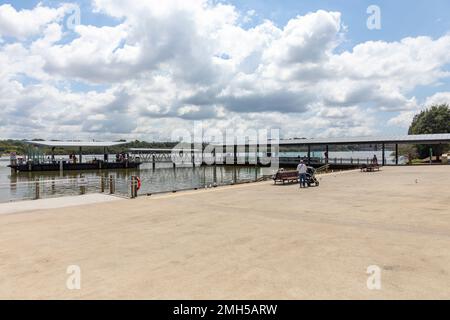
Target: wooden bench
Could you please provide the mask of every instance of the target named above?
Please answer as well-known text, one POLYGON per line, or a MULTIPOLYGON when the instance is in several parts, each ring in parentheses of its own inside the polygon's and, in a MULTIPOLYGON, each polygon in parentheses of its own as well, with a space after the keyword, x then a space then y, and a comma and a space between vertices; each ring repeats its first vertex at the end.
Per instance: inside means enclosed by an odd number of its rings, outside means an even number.
POLYGON ((377 164, 367 164, 369 165, 363 164, 360 169, 361 169, 361 172, 371 172, 378 171, 380 170, 380 166, 377 164))
POLYGON ((281 182, 281 183, 285 184, 285 182, 292 183, 296 182, 297 183, 299 179, 299 176, 298 171, 278 171, 273 177, 274 183, 277 184, 277 182, 281 182))

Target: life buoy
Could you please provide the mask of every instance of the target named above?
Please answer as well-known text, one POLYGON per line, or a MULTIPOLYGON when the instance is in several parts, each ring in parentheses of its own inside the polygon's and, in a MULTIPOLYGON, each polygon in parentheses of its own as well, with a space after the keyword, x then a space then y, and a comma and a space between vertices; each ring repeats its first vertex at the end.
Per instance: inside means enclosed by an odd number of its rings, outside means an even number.
POLYGON ((137 191, 140 190, 141 186, 141 181, 139 177, 136 177, 137 183, 137 188, 136 189, 137 191))

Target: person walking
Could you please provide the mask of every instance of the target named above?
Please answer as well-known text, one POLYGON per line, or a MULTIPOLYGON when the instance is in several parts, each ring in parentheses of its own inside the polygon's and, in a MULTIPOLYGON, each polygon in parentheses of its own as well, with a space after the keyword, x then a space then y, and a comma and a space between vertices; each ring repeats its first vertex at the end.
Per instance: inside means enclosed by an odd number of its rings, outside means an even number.
POLYGON ((307 167, 304 162, 302 159, 297 167, 297 169, 299 176, 299 180, 300 188, 302 187, 306 187, 306 179, 307 167))
POLYGON ((374 153, 374 156, 372 160, 372 164, 377 165, 378 165, 378 160, 376 155, 374 153))

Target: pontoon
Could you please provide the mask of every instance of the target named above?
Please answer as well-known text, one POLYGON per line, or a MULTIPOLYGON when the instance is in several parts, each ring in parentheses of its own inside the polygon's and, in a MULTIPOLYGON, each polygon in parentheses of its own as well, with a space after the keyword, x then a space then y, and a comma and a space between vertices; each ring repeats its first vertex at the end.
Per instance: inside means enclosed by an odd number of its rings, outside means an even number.
POLYGON ((26 141, 30 145, 24 158, 18 158, 15 154, 11 154, 10 163, 9 167, 16 172, 49 171, 62 171, 112 169, 139 168, 141 163, 139 157, 129 157, 127 153, 118 153, 115 159, 109 159, 108 148, 127 144, 127 142, 103 142, 57 141, 26 141), (103 148, 103 159, 94 159, 83 162, 83 148, 103 148), (78 148, 78 153, 69 155, 69 159, 58 158, 55 153, 55 148, 78 148), (51 154, 45 154, 41 148, 51 148, 51 154))

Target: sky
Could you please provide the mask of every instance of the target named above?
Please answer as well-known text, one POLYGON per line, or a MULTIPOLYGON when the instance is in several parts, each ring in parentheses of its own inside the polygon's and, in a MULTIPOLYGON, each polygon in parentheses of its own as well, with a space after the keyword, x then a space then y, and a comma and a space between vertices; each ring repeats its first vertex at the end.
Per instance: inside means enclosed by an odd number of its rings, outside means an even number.
POLYGON ((414 114, 434 104, 450 103, 450 2, 446 0, 389 1, 385 0, 300 0, 274 1, 238 0, 216 1, 192 0, 139 1, 121 0, 39 1, 0 1, 0 138, 87 139, 117 139, 157 141, 169 140, 177 129, 192 130, 195 124, 201 124, 205 131, 213 132, 279 129, 281 137, 337 137, 406 134, 414 114))

